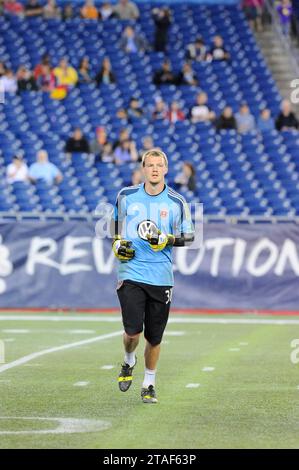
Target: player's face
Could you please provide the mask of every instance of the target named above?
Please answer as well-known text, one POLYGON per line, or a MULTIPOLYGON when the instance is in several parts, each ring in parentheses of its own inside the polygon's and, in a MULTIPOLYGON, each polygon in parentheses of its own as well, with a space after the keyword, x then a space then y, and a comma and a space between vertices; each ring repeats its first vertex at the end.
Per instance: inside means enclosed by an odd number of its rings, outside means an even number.
POLYGON ((167 168, 163 157, 152 156, 148 156, 145 161, 145 165, 144 165, 143 169, 145 180, 145 182, 148 182, 152 184, 158 184, 164 181, 164 177, 167 172, 167 168))

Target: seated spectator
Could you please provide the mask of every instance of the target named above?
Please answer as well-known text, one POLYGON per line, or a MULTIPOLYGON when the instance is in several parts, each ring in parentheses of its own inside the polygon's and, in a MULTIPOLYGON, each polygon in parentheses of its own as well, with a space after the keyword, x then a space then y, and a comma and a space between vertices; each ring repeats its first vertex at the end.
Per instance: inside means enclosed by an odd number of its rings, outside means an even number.
POLYGON ((205 61, 207 58, 207 48, 202 38, 198 37, 194 43, 190 43, 187 47, 186 55, 186 59, 189 60, 200 62, 205 61))
POLYGON ((183 165, 181 173, 175 178, 175 182, 178 187, 187 189, 191 191, 195 191, 196 187, 196 177, 194 166, 189 162, 184 162, 183 165))
POLYGON ((139 35, 136 34, 132 26, 127 26, 124 30, 122 36, 120 44, 120 47, 127 53, 135 53, 143 51, 145 51, 147 47, 146 43, 143 38, 139 35))
POLYGON ((134 97, 132 97, 130 101, 128 111, 128 115, 129 119, 132 118, 130 119, 142 118, 142 117, 144 113, 142 109, 138 99, 134 97))
POLYGON ((95 80, 98 86, 102 84, 111 84, 116 82, 115 75, 114 75, 109 57, 105 57, 102 62, 102 65, 95 78, 95 80))
POLYGON ((152 14, 155 25, 154 51, 158 52, 165 52, 167 44, 168 38, 168 31, 171 25, 171 13, 168 7, 161 8, 155 8, 152 10, 152 14))
POLYGON ((138 168, 134 170, 132 174, 131 181, 132 185, 138 185, 144 182, 143 174, 141 170, 138 168))
POLYGON ((36 65, 34 69, 34 77, 37 82, 39 78, 39 77, 43 72, 44 74, 44 68, 43 70, 44 65, 48 65, 51 69, 51 63, 50 56, 47 54, 43 54, 42 59, 41 57, 41 62, 36 65))
POLYGON ((168 119, 170 123, 174 124, 175 123, 178 121, 183 121, 185 118, 185 116, 183 112, 180 108, 178 102, 174 101, 171 104, 169 109, 166 114, 166 119, 168 119))
POLYGON ((9 164, 7 168, 6 173, 7 182, 11 184, 15 183, 16 182, 25 182, 29 181, 28 174, 28 168, 21 155, 14 155, 12 163, 9 164))
POLYGON ((44 92, 50 92, 54 90, 56 83, 55 77, 54 74, 49 65, 43 65, 41 72, 37 81, 37 85, 39 89, 40 89, 44 92))
POLYGON ((80 11, 80 14, 81 18, 85 19, 94 20, 98 20, 99 16, 99 14, 96 7, 95 8, 94 1, 92 0, 85 0, 85 4, 83 6, 80 11))
POLYGON ((67 59, 63 58, 64 59, 61 59, 58 66, 54 68, 53 72, 57 81, 57 85, 60 86, 65 86, 68 88, 72 87, 76 85, 78 80, 78 76, 76 70, 70 65, 68 63, 67 59))
POLYGON ((291 106, 291 104, 289 100, 286 99, 282 101, 281 107, 281 111, 278 116, 276 120, 275 125, 277 130, 282 131, 292 129, 298 129, 299 127, 299 123, 295 115, 292 111, 291 106))
POLYGON ((142 140, 142 147, 138 152, 138 161, 140 161, 141 162, 143 154, 147 151, 155 147, 153 140, 151 136, 144 136, 142 140))
POLYGON ((24 66, 22 66, 18 68, 17 75, 16 74, 18 87, 18 92, 27 91, 37 91, 38 89, 36 82, 32 73, 24 66))
POLYGON ((101 126, 100 126, 96 128, 96 135, 95 139, 91 142, 90 147, 90 151, 97 156, 98 156, 102 153, 104 145, 108 143, 106 129, 105 131, 105 127, 101 126))
POLYGON ((285 36, 289 36, 290 34, 290 30, 293 11, 293 9, 292 4, 290 0, 280 0, 279 4, 276 7, 282 31, 285 36))
POLYGON ((17 91, 17 82, 16 78, 13 73, 11 69, 7 69, 5 73, 0 79, 0 89, 2 93, 8 93, 15 94, 17 91))
POLYGON ((6 15, 17 16, 23 16, 24 14, 24 8, 22 4, 23 3, 18 2, 15 0, 6 0, 4 3, 3 7, 3 11, 6 15))
POLYGON ((155 120, 165 120, 167 116, 168 108, 165 102, 160 98, 158 99, 156 99, 155 106, 152 115, 152 119, 155 120))
POLYGON ((88 83, 92 83, 93 81, 90 74, 90 67, 89 58, 87 57, 83 57, 80 62, 78 70, 78 82, 79 84, 88 83))
POLYGON ((177 84, 180 85, 185 85, 196 86, 198 85, 198 81, 196 77, 196 75, 190 64, 191 63, 185 62, 183 66, 182 71, 178 74, 177 79, 177 84))
POLYGON ((252 29, 258 31, 258 32, 262 31, 262 22, 263 8, 264 0, 243 0, 242 7, 252 29))
POLYGON ((128 113, 126 109, 125 108, 121 108, 117 110, 116 117, 121 120, 127 123, 128 121, 128 113))
POLYGON ((51 185, 55 183, 59 184, 63 178, 61 173, 57 167, 53 163, 49 162, 47 153, 44 149, 37 152, 37 161, 30 166, 29 171, 29 178, 32 183, 36 183, 39 180, 44 180, 47 184, 51 185))
POLYGON ((228 106, 225 106, 219 118, 218 118, 215 123, 217 131, 222 130, 230 130, 228 129, 236 130, 237 128, 237 123, 235 117, 234 117, 232 108, 228 106))
POLYGON ((62 18, 64 21, 70 19, 72 19, 74 16, 74 12, 73 7, 71 3, 67 3, 63 8, 62 13, 62 18))
POLYGON ((114 8, 114 13, 117 18, 121 20, 137 20, 139 17, 139 10, 135 3, 131 2, 128 0, 120 0, 114 8))
POLYGON ((275 129, 275 125, 274 121, 271 116, 270 110, 266 108, 260 112, 260 114, 257 124, 258 129, 262 132, 271 131, 275 129))
POLYGON ((4 62, 0 62, 0 78, 5 75, 7 70, 4 62))
POLYGON ((80 128, 75 128, 73 133, 71 137, 67 140, 65 147, 65 152, 68 153, 89 153, 90 149, 89 144, 87 140, 84 136, 80 128))
POLYGON ((109 142, 108 142, 103 145, 102 151, 100 155, 100 160, 105 163, 113 163, 115 159, 115 157, 113 151, 113 147, 111 143, 109 142))
POLYGON ((208 104, 208 97, 206 93, 202 92, 201 92, 197 95, 196 99, 196 103, 191 107, 190 112, 190 118, 193 124, 194 123, 212 121, 216 118, 215 114, 210 108, 208 104))
POLYGON ((129 130, 127 128, 123 128, 119 131, 119 135, 118 138, 113 144, 113 150, 115 150, 117 146, 119 146, 123 141, 130 140, 131 142, 129 130))
POLYGON ((241 133, 247 133, 255 130, 255 120, 253 116, 250 112, 249 108, 246 103, 244 103, 240 106, 238 114, 237 112, 236 114, 237 130, 241 133))
POLYGON ((99 13, 102 20, 104 21, 110 18, 113 18, 115 15, 112 5, 108 2, 104 2, 101 6, 99 10, 99 13))
POLYGON ((214 37, 213 41, 213 45, 208 54, 208 59, 211 60, 229 60, 230 56, 223 45, 223 40, 221 36, 218 35, 214 37))
POLYGON ((115 162, 117 165, 134 161, 137 161, 138 157, 135 142, 128 139, 129 140, 124 140, 115 148, 114 152, 115 162))
POLYGON ((153 83, 156 85, 166 85, 175 84, 177 83, 177 79, 176 75, 172 72, 171 65, 171 63, 167 60, 165 60, 162 65, 161 69, 155 72, 153 79, 153 83))
POLYGON ((39 4, 37 0, 28 0, 28 2, 25 6, 25 15, 28 17, 33 17, 42 16, 43 12, 43 7, 39 4))
POLYGON ((46 19, 61 19, 61 9, 57 6, 56 1, 57 0, 47 0, 47 2, 45 6, 43 8, 43 17, 46 19))

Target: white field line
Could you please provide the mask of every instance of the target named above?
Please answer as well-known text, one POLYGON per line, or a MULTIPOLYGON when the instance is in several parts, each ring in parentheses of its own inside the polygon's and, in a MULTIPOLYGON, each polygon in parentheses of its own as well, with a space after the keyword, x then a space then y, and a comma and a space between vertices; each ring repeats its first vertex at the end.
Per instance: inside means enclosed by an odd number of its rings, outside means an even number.
POLYGON ((3 333, 22 334, 27 334, 31 331, 27 329, 3 329, 2 331, 3 333))
POLYGON ((82 346, 82 345, 94 343, 103 340, 114 337, 119 336, 124 332, 122 331, 119 331, 111 333, 79 341, 43 350, 27 355, 7 364, 0 366, 0 373, 4 372, 10 369, 24 364, 39 357, 56 352, 61 351, 67 350, 73 348, 82 346))
POLYGON ((112 365, 105 365, 100 368, 103 370, 110 370, 114 368, 116 366, 112 365))
MULTIPOLYGON (((205 317, 197 318, 171 317, 168 322, 170 324, 224 324, 267 325, 299 325, 299 319, 277 319, 271 318, 267 319, 251 318, 215 318, 205 317)), ((50 315, 38 315, 40 314, 32 315, 9 315, 0 315, 0 321, 37 321, 44 322, 42 321, 59 322, 91 322, 95 323, 100 322, 100 323, 105 322, 117 323, 121 322, 121 316, 117 315, 88 315, 76 316, 72 315, 68 316, 50 315)))
POLYGON ((190 383, 186 385, 186 388, 197 388, 201 385, 198 383, 190 383))
POLYGON ((81 381, 74 383, 73 386, 82 387, 88 386, 87 385, 91 382, 87 381, 81 381))

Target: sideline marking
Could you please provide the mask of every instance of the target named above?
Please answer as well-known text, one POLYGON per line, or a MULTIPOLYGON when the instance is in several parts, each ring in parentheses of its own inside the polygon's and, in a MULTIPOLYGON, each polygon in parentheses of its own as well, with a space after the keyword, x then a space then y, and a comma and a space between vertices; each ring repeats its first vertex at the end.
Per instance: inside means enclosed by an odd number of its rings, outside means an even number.
POLYGON ((20 420, 43 421, 57 421, 58 425, 56 429, 40 430, 18 431, 0 431, 0 435, 15 435, 38 434, 71 434, 76 433, 97 432, 102 431, 107 429, 111 426, 111 422, 100 420, 81 419, 71 418, 60 418, 52 417, 54 418, 31 417, 6 417, 0 416, 0 420, 20 420))
POLYGON ((75 330, 75 329, 73 330, 69 330, 68 333, 73 334, 95 334, 96 332, 95 330, 79 329, 75 330))
POLYGON ((3 329, 2 331, 3 333, 22 334, 27 334, 31 331, 27 329, 3 329))
POLYGON ((103 335, 79 341, 73 343, 69 343, 61 346, 54 347, 36 352, 20 358, 14 361, 4 365, 0 366, 0 373, 1 373, 7 370, 18 366, 26 363, 38 357, 44 356, 44 355, 77 347, 87 344, 95 343, 95 342, 122 335, 123 331, 119 331, 103 335))
POLYGON ((164 335, 171 336, 181 336, 185 335, 185 331, 165 331, 164 335))
POLYGON ((91 382, 87 381, 81 381, 74 383, 73 386, 82 387, 88 386, 87 385, 91 382))
POLYGON ((232 352, 236 352, 240 351, 240 348, 230 348, 229 351, 232 352))
POLYGON ((103 370, 109 370, 114 368, 116 366, 112 365, 105 365, 100 368, 103 370))
POLYGON ((215 369, 215 367, 205 367, 201 370, 204 372, 208 372, 216 370, 215 369))
POLYGON ((186 388, 197 388, 201 385, 198 383, 190 383, 186 385, 186 388))

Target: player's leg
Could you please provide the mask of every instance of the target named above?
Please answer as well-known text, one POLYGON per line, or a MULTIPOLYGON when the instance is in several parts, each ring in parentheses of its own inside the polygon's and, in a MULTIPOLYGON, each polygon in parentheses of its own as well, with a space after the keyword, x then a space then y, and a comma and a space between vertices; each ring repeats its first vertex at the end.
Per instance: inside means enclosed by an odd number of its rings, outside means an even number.
POLYGON ((124 359, 118 379, 119 389, 124 392, 130 388, 133 377, 133 371, 136 361, 135 351, 139 341, 139 336, 143 329, 143 324, 146 298, 146 294, 141 287, 131 281, 125 281, 118 287, 117 292, 121 307, 124 330, 123 341, 125 354, 124 359))
POLYGON ((145 371, 141 394, 144 403, 157 403, 155 388, 156 371, 160 353, 160 346, 165 328, 167 324, 169 314, 171 298, 171 287, 154 286, 150 286, 147 290, 148 297, 145 312, 145 333, 146 345, 144 354, 145 358, 145 371))

